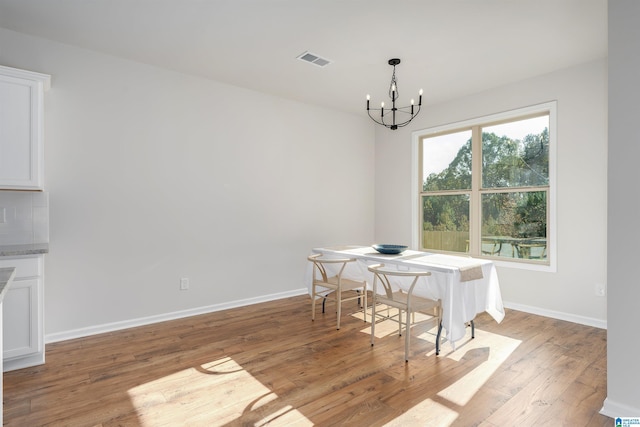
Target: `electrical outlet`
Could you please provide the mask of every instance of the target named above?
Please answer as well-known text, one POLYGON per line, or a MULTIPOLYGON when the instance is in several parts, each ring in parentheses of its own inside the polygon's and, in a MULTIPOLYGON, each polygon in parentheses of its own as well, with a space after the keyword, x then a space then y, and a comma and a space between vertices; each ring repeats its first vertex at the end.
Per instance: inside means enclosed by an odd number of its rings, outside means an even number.
POLYGON ((602 297, 606 296, 606 287, 605 285, 600 283, 596 283, 595 286, 595 295, 598 296, 602 297))
POLYGON ((180 290, 189 290, 190 282, 189 283, 189 278, 181 278, 180 281, 180 290))

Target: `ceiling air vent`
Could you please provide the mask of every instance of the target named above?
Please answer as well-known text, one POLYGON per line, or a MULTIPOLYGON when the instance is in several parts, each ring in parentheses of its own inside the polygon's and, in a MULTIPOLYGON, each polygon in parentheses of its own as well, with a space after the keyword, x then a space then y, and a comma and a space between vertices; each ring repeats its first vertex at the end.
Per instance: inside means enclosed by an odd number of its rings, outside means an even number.
POLYGON ((311 63, 317 66, 322 67, 323 67, 331 63, 331 61, 327 59, 321 57, 315 54, 308 52, 304 52, 304 53, 298 56, 297 59, 298 59, 305 62, 311 63))

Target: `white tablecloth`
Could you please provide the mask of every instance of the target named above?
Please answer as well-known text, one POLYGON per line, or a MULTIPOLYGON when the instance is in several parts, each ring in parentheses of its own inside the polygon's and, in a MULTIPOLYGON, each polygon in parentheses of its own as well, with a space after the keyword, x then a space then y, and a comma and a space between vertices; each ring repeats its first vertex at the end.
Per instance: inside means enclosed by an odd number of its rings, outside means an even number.
MULTIPOLYGON (((392 268, 394 266, 400 270, 429 270, 431 275, 420 279, 414 291, 415 295, 441 300, 443 309, 443 326, 446 332, 446 337, 455 349, 455 342, 464 337, 465 333, 466 323, 474 319, 477 314, 486 310, 499 324, 505 316, 496 269, 491 261, 473 258, 453 256, 408 250, 399 255, 382 255, 370 247, 358 246, 340 246, 342 247, 319 248, 312 249, 312 253, 321 253, 328 257, 345 258, 356 258, 356 262, 347 264, 342 277, 357 280, 366 280, 372 290, 373 274, 368 271, 368 266, 379 263, 392 268), (482 270, 482 278, 463 281, 461 277, 461 270, 476 269, 479 265, 482 270)), ((311 295, 313 265, 310 261, 304 278, 311 295)), ((396 278, 394 285, 402 289, 411 282, 405 278, 396 278)), ((329 275, 337 273, 328 268, 329 275)))

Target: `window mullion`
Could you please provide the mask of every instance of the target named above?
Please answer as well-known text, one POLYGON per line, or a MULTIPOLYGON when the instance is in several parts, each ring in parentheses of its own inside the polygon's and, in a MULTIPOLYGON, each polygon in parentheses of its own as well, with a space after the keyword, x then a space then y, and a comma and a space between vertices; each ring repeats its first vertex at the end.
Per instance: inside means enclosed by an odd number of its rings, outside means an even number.
POLYGON ((482 179, 482 130, 480 126, 472 126, 472 186, 470 200, 470 216, 469 220, 470 232, 470 243, 469 250, 470 255, 476 256, 480 255, 481 247, 481 204, 480 191, 482 179))

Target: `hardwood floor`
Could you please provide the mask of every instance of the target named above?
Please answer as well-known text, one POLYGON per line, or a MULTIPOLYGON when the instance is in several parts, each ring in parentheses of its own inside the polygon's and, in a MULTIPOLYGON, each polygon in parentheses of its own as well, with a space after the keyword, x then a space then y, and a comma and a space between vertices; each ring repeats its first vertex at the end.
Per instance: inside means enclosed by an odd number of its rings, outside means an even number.
POLYGON ((336 331, 333 307, 311 322, 309 296, 297 297, 48 345, 45 365, 4 374, 4 423, 9 426, 233 426, 237 425, 476 426, 612 426, 614 421, 598 413, 606 396, 606 331, 594 328, 509 310, 501 325, 484 313, 476 318, 476 339, 470 340, 470 330, 454 351, 446 341, 436 357, 434 331, 429 324, 418 324, 411 331, 411 360, 404 363, 403 337, 397 337, 397 326, 386 321, 375 328, 378 336, 374 348, 369 345, 369 326, 363 322, 355 303, 344 307, 341 330, 336 331))

